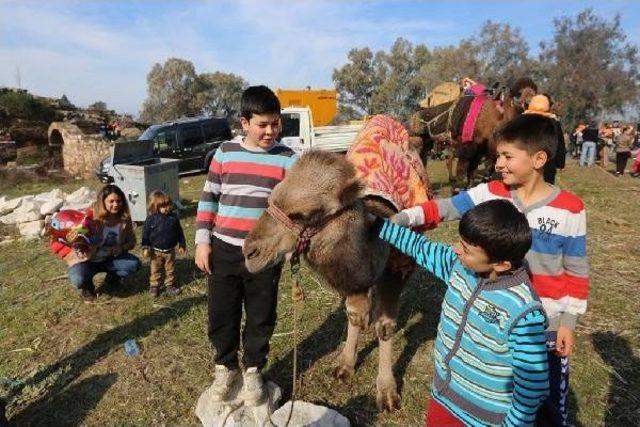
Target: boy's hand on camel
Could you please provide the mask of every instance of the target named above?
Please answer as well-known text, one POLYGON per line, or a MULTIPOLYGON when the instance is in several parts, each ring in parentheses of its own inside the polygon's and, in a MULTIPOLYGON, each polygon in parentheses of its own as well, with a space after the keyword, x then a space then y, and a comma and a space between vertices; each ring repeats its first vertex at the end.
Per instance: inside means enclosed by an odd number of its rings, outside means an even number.
POLYGON ((390 217, 390 221, 398 225, 406 227, 410 227, 412 225, 410 216, 405 212, 404 211, 400 211, 400 212, 390 217))
POLYGON ((144 248, 143 251, 143 257, 149 258, 151 256, 151 252, 149 248, 144 248))
POLYGON ((197 244, 196 249, 195 258, 195 262, 198 268, 202 271, 208 274, 211 274, 211 264, 210 259, 212 251, 210 244, 197 244))
POLYGON ((559 356, 564 357, 568 357, 573 353, 574 345, 574 331, 569 328, 565 326, 560 326, 557 331, 556 346, 556 352, 559 356))

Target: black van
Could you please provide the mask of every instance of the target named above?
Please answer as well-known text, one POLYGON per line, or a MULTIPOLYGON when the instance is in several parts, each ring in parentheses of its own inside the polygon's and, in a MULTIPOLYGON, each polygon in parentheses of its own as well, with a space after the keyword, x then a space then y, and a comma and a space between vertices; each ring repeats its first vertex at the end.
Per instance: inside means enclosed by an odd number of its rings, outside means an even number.
MULTIPOLYGON (((232 139, 232 133, 228 120, 224 118, 189 118, 150 126, 137 140, 154 140, 154 155, 163 158, 171 158, 180 160, 179 167, 179 173, 206 172, 216 150, 222 142, 232 139)), ((96 170, 96 174, 102 182, 108 183, 111 179, 107 174, 111 165, 111 158, 104 158, 96 170)))

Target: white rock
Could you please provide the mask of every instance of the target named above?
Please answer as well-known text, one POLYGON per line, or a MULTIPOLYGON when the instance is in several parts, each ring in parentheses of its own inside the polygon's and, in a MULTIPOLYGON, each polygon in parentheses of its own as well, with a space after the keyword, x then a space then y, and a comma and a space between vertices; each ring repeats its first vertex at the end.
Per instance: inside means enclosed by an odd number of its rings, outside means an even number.
POLYGON ((44 226, 44 220, 37 220, 35 221, 19 223, 18 228, 21 235, 27 237, 39 237, 41 231, 44 226))
POLYGON ((61 198, 51 199, 43 203, 40 207, 40 214, 44 216, 52 214, 56 212, 61 208, 65 201, 61 198))
POLYGON ((15 216, 14 219, 16 224, 30 222, 42 219, 43 217, 39 211, 33 211, 21 212, 15 211, 11 214, 15 216))
POLYGON ((270 397, 271 406, 267 401, 263 405, 252 407, 242 406, 242 401, 236 398, 241 388, 241 383, 232 392, 232 399, 225 402, 215 402, 210 398, 211 387, 207 388, 203 393, 198 400, 195 412, 204 427, 220 427, 224 424, 225 427, 240 426, 245 427, 269 425, 268 418, 271 411, 269 406, 274 407, 281 397, 282 393, 280 388, 274 382, 268 382, 267 385, 270 397))
POLYGON ((88 187, 84 186, 74 192, 70 194, 65 197, 65 202, 72 204, 74 203, 83 202, 90 200, 92 201, 96 199, 97 193, 88 187))
MULTIPOLYGON (((290 421, 288 425, 291 427, 326 427, 349 427, 350 423, 348 419, 336 411, 326 407, 302 401, 295 401, 290 421)), ((272 414, 271 419, 272 423, 279 427, 285 427, 291 408, 291 401, 289 401, 272 414)))
POLYGON ((12 212, 6 215, 0 217, 0 223, 11 225, 16 223, 16 214, 12 212))
MULTIPOLYGON (((19 216, 30 213, 40 213, 40 207, 42 203, 33 199, 29 200, 23 200, 21 204, 18 208, 14 210, 14 214, 15 213, 19 216)), ((24 222, 23 220, 19 222, 24 222)))
POLYGON ((11 200, 6 200, 1 204, 0 205, 0 215, 5 215, 10 213, 20 206, 22 202, 22 198, 20 196, 19 198, 9 199, 11 200))
POLYGON ((16 239, 9 238, 7 239, 3 239, 5 240, 0 241, 0 246, 6 246, 14 242, 15 240, 16 239))
POLYGON ((61 199, 65 199, 65 195, 63 191, 57 188, 47 192, 41 193, 35 196, 34 195, 34 200, 41 202, 47 202, 51 200, 61 199))

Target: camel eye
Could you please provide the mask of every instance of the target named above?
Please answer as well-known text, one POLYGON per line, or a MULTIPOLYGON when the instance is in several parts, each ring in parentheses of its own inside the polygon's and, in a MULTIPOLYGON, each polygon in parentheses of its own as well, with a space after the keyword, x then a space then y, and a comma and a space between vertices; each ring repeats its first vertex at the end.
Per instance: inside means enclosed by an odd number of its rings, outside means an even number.
POLYGON ((305 219, 305 215, 303 213, 299 212, 293 212, 288 215, 291 220, 294 221, 302 221, 305 219))

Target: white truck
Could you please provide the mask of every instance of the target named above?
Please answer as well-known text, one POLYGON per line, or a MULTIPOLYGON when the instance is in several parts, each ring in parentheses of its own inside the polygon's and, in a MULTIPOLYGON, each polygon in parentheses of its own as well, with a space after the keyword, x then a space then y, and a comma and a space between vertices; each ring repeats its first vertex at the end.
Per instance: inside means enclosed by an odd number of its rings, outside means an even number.
POLYGON ((312 149, 342 153, 347 151, 355 139, 356 136, 362 128, 362 124, 356 125, 326 126, 313 128, 312 111, 307 107, 287 107, 281 110, 283 128, 281 135, 281 141, 299 154, 312 149))

